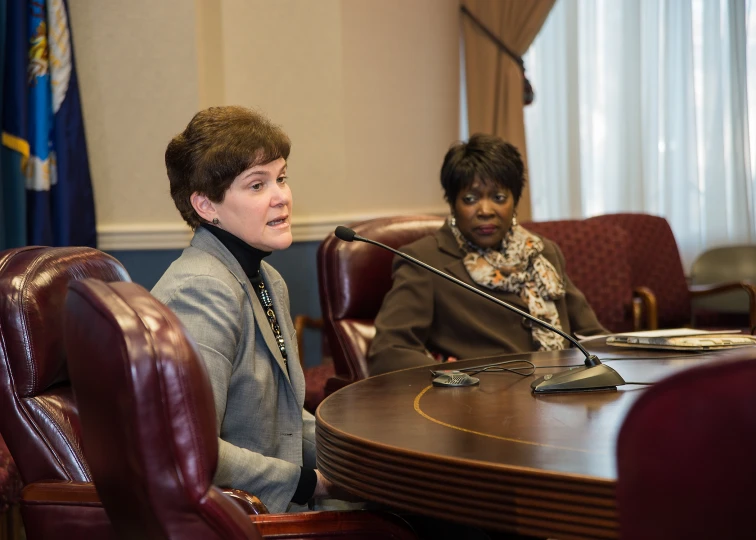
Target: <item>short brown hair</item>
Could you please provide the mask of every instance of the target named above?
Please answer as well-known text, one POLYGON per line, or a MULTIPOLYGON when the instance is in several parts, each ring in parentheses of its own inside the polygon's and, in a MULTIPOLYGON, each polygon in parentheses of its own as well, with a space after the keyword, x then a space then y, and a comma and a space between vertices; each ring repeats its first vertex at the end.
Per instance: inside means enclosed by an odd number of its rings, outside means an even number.
POLYGON ((271 162, 280 158, 288 159, 291 143, 289 138, 280 127, 273 124, 263 115, 250 109, 237 106, 224 106, 205 109, 194 116, 182 133, 175 136, 168 145, 165 154, 165 161, 170 184, 170 192, 176 206, 185 221, 194 229, 204 221, 196 212, 191 203, 191 194, 198 192, 214 202, 222 202, 226 191, 237 176, 250 167, 271 162))

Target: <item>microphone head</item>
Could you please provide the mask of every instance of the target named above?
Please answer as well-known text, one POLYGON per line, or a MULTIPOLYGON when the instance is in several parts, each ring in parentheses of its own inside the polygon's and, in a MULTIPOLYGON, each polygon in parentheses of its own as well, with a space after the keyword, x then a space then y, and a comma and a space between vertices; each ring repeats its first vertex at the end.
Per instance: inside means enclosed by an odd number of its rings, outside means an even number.
POLYGON ((355 239, 356 233, 352 229, 342 226, 338 226, 335 230, 335 236, 341 240, 347 242, 351 242, 355 239))

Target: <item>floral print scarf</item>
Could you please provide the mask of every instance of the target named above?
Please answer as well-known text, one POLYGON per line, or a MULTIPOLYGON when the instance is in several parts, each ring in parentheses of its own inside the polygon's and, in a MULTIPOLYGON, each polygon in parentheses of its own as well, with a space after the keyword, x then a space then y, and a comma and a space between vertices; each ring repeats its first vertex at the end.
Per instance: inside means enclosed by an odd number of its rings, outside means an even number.
MULTIPOLYGON (((562 329, 554 301, 562 298, 565 294, 564 282, 554 267, 542 254, 544 247, 543 241, 519 225, 514 224, 506 234, 499 249, 477 247, 465 239, 451 216, 447 221, 460 247, 465 254, 463 263, 472 280, 479 285, 489 289, 509 292, 519 295, 527 306, 530 314, 558 328, 562 329)), ((568 345, 562 337, 534 323, 531 330, 533 339, 539 350, 556 350, 563 349, 568 345)))

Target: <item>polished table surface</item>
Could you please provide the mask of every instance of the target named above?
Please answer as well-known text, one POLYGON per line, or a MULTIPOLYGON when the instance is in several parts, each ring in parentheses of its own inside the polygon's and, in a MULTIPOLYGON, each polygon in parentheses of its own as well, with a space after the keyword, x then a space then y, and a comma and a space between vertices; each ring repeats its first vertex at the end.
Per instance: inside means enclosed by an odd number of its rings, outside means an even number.
MULTIPOLYGON (((480 386, 456 388, 433 387, 429 368, 413 368, 363 380, 343 388, 326 399, 317 410, 318 467, 329 480, 366 499, 400 509, 491 529, 549 538, 617 538, 618 529, 614 490, 616 479, 615 444, 624 416, 646 386, 628 384, 612 391, 543 395, 532 395, 529 383, 542 374, 561 372, 566 366, 582 365, 583 355, 576 349, 463 361, 447 365, 447 369, 482 365, 506 359, 528 359, 538 366, 535 376, 522 377, 511 373, 479 373, 480 386)), ((607 346, 601 340, 586 347, 630 382, 653 382, 676 372, 706 362, 727 361, 728 353, 702 353, 638 350, 607 346)))

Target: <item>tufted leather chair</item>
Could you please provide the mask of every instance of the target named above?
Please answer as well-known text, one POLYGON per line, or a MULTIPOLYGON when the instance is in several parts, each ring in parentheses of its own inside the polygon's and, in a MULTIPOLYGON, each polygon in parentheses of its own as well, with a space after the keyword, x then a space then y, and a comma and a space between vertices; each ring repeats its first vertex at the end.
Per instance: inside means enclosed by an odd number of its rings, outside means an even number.
POLYGON ((743 282, 734 282, 705 285, 688 286, 674 235, 666 219, 646 214, 609 214, 590 218, 585 221, 603 226, 619 226, 627 232, 629 240, 629 259, 632 285, 635 292, 643 301, 645 318, 644 327, 649 329, 691 326, 692 318, 692 299, 735 290, 745 291, 749 298, 750 312, 750 330, 756 329, 756 286, 743 282))
MULTIPOLYGON (((90 473, 80 445, 80 429, 77 410, 68 378, 66 356, 63 344, 63 305, 69 282, 88 277, 95 277, 107 281, 129 281, 129 275, 115 258, 90 248, 23 247, 0 252, 0 411, 0 430, 14 458, 24 484, 28 488, 38 481, 90 482, 90 473)), ((69 501, 62 507, 56 503, 50 505, 41 501, 21 501, 28 539, 48 537, 53 532, 62 539, 68 530, 72 538, 87 535, 101 523, 104 515, 88 502, 77 505, 68 490, 69 501)))
POLYGON ((525 228, 556 243, 565 257, 566 271, 570 279, 585 296, 603 326, 613 332, 625 332, 639 329, 640 321, 636 321, 633 300, 630 269, 628 258, 629 237, 627 233, 619 226, 602 224, 588 220, 561 220, 523 223, 525 228))
MULTIPOLYGON (((336 376, 327 383, 326 395, 351 382, 368 377, 366 356, 370 344, 375 334, 374 320, 381 306, 384 297, 392 285, 392 265, 393 255, 388 251, 360 242, 350 243, 338 240, 332 232, 320 246, 317 254, 319 287, 324 334, 331 348, 336 376)), ((437 216, 422 216, 415 216, 379 218, 354 224, 350 227, 359 235, 398 248, 434 232, 442 226, 444 220, 437 216)))
POLYGON ((66 305, 66 345, 72 382, 79 407, 84 445, 98 494, 120 538, 258 538, 258 531, 266 538, 342 538, 415 538, 392 517, 365 512, 322 512, 274 515, 265 513, 249 516, 211 483, 217 465, 218 449, 214 403, 210 383, 196 346, 174 314, 139 285, 131 283, 108 283, 92 279, 72 283, 66 305), (107 363, 96 360, 108 354, 107 363))
POLYGON ((756 491, 752 488, 756 474, 756 412, 753 389, 756 384, 756 350, 750 347, 732 351, 717 362, 683 371, 652 386, 641 395, 624 420, 617 441, 617 498, 621 538, 628 540, 708 540, 713 538, 744 539, 754 537, 753 510, 756 506, 756 491))
POLYGON ((184 337, 183 329, 175 316, 138 285, 131 283, 105 283, 94 279, 71 284, 66 306, 66 348, 69 359, 69 370, 79 408, 84 446, 98 494, 113 525, 121 538, 202 538, 255 539, 261 537, 244 511, 212 484, 218 455, 214 402, 207 375, 193 343, 184 337))

